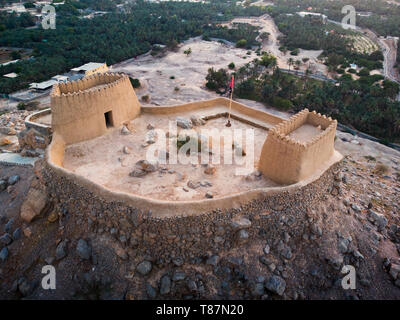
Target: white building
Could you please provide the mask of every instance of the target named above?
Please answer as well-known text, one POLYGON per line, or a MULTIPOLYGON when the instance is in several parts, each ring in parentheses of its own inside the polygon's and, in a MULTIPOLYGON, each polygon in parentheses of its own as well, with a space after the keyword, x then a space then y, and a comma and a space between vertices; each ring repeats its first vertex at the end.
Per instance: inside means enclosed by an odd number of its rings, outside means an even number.
POLYGON ((102 63, 90 62, 79 67, 71 69, 72 72, 77 73, 83 74, 86 76, 88 76, 97 73, 103 73, 108 71, 108 67, 106 63, 102 63))
POLYGON ((10 78, 14 78, 18 77, 18 74, 14 73, 7 73, 9 74, 4 74, 3 77, 10 78))
POLYGON ((311 12, 307 12, 301 11, 303 12, 297 12, 297 16, 298 15, 304 18, 304 17, 308 16, 321 17, 323 22, 325 23, 327 19, 327 16, 323 14, 319 13, 311 12))

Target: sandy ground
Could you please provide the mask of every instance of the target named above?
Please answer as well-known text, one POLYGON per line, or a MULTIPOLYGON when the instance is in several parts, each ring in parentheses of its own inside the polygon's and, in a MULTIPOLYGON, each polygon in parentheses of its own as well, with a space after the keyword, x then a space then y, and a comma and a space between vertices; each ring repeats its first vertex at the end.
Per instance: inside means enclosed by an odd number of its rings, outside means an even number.
MULTIPOLYGON (((140 80, 142 87, 136 90, 139 99, 145 95, 150 95, 150 100, 146 103, 157 105, 170 105, 193 101, 213 98, 218 96, 217 94, 205 89, 207 70, 212 67, 216 69, 222 68, 226 69, 229 63, 234 62, 237 68, 251 61, 257 57, 253 50, 249 56, 247 50, 234 47, 214 41, 204 41, 199 38, 193 38, 183 43, 177 52, 169 52, 163 57, 157 59, 148 53, 144 55, 113 65, 111 69, 114 72, 124 72, 140 80), (183 52, 190 47, 193 53, 187 57, 183 52)), ((310 64, 314 72, 321 72, 326 74, 327 68, 317 58, 323 51, 301 50, 299 56, 291 56, 290 53, 284 54, 280 51, 278 37, 280 33, 272 18, 268 14, 260 17, 238 18, 231 21, 228 25, 232 26, 235 22, 248 23, 261 27, 260 32, 270 32, 270 38, 262 46, 262 50, 272 52, 277 58, 279 68, 289 68, 287 62, 290 57, 296 60, 306 57, 311 60, 299 68, 304 71, 310 64)))
MULTIPOLYGON (((216 172, 213 176, 204 173, 204 166, 200 164, 168 164, 161 165, 166 171, 158 171, 150 173, 143 177, 130 177, 129 174, 133 169, 137 161, 147 158, 146 154, 151 145, 147 147, 142 146, 148 133, 147 125, 151 124, 156 128, 168 131, 169 121, 174 121, 177 115, 164 116, 143 114, 138 118, 132 121, 131 125, 134 129, 134 133, 130 135, 122 135, 119 128, 110 129, 107 134, 89 141, 72 145, 67 148, 64 164, 65 168, 83 176, 110 189, 125 192, 137 194, 157 199, 178 200, 204 199, 206 191, 211 191, 215 198, 257 188, 277 185, 267 179, 262 179, 251 181, 246 180, 244 175, 236 175, 236 168, 244 167, 236 163, 225 164, 222 150, 219 158, 221 164, 215 164, 216 172), (202 186, 195 189, 187 187, 188 180, 195 182, 209 181, 212 186, 202 186), (131 150, 131 154, 124 154, 123 149, 127 145, 131 150), (229 180, 229 188, 226 187, 229 180)), ((264 142, 268 132, 264 129, 256 128, 236 120, 231 120, 233 126, 229 129, 254 129, 255 141, 254 159, 257 163, 264 142)), ((206 125, 195 127, 198 132, 204 129, 226 129, 226 118, 219 118, 208 120, 206 125)), ((250 153, 244 144, 247 154, 244 158, 248 157, 250 153)), ((178 114, 187 118, 190 114, 178 114)), ((208 153, 205 153, 205 159, 209 158, 208 153)))
POLYGON ((247 56, 247 50, 235 48, 215 41, 204 41, 199 38, 195 38, 187 41, 181 46, 178 52, 168 52, 163 58, 155 58, 148 54, 143 55, 112 66, 112 72, 125 72, 140 80, 141 84, 141 88, 135 90, 139 99, 144 95, 149 94, 150 98, 149 104, 160 105, 170 105, 199 100, 214 98, 219 96, 215 93, 205 89, 206 77, 208 69, 212 67, 215 69, 223 68, 227 69, 229 63, 234 62, 237 67, 241 66, 257 57, 254 52, 247 56), (192 54, 187 56, 183 53, 188 48, 192 48, 192 54), (179 88, 178 92, 174 88, 179 88))

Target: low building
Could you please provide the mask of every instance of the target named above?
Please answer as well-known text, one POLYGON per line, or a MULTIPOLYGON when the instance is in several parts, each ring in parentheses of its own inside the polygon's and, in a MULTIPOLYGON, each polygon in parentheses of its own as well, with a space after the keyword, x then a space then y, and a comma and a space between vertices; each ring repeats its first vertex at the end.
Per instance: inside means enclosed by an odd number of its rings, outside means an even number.
POLYGON ((11 64, 16 63, 21 60, 19 59, 14 60, 10 61, 0 64, 0 67, 6 66, 11 64))
POLYGON ((58 81, 52 79, 43 82, 37 83, 32 83, 29 85, 30 89, 33 89, 43 91, 51 88, 53 85, 58 83, 58 81))
POLYGON ((7 73, 9 74, 4 74, 3 77, 10 78, 14 78, 18 77, 18 74, 14 73, 7 73))
POLYGON ((302 11, 304 12, 297 12, 297 16, 298 14, 299 16, 304 18, 304 17, 308 16, 315 17, 319 17, 321 18, 323 23, 326 23, 327 19, 327 16, 323 14, 319 13, 310 12, 306 12, 302 11))
POLYGON ((58 82, 65 82, 69 81, 69 77, 65 75, 57 75, 53 77, 52 76, 51 80, 54 80, 58 82))
POLYGON ((71 69, 71 70, 73 73, 82 74, 85 76, 89 76, 98 73, 104 73, 108 71, 109 69, 106 63, 101 63, 89 62, 79 67, 71 69))

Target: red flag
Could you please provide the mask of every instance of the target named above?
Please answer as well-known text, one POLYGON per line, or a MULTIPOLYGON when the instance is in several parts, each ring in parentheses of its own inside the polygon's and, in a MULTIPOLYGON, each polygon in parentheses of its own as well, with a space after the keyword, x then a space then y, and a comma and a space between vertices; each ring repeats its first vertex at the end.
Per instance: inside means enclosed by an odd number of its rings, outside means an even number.
POLYGON ((232 77, 230 85, 230 88, 232 91, 233 87, 234 77, 232 74, 232 77))

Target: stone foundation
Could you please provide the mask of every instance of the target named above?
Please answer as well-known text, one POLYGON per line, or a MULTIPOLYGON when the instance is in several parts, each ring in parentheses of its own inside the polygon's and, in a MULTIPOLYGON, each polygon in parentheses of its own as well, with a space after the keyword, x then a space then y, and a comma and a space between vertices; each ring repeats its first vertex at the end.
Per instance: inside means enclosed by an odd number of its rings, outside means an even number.
POLYGON ((283 225, 288 227, 293 237, 301 237, 305 230, 306 212, 322 200, 326 194, 331 192, 334 182, 333 177, 339 169, 340 163, 336 163, 315 181, 290 192, 285 191, 253 200, 240 207, 223 210, 214 210, 200 214, 160 218, 153 216, 153 212, 140 210, 121 201, 109 201, 83 187, 67 176, 58 175, 47 163, 42 175, 50 196, 56 203, 57 207, 66 215, 77 215, 95 233, 111 232, 131 256, 145 256, 161 264, 168 263, 178 257, 185 261, 202 258, 206 255, 216 253, 220 250, 229 250, 247 241, 253 241, 257 239, 269 239, 280 238, 283 225), (239 226, 235 225, 232 220, 241 216, 250 220, 252 224, 239 226))

